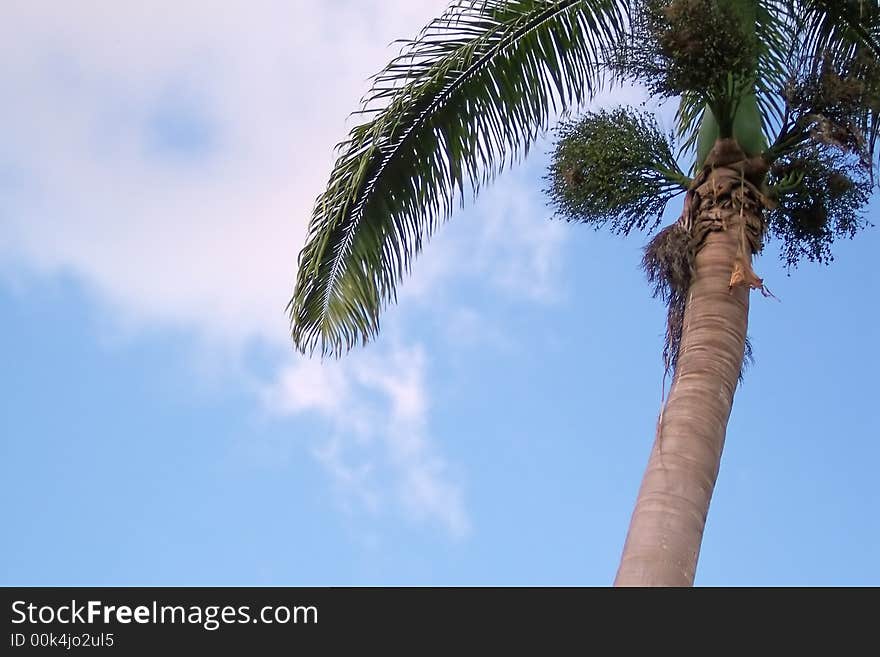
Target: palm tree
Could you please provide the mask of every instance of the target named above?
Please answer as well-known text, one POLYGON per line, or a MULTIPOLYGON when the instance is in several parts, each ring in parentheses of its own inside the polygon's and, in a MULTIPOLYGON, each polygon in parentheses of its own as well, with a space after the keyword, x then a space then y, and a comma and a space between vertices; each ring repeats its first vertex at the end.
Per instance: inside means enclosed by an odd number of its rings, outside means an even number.
POLYGON ((871 165, 880 105, 880 9, 875 0, 456 0, 378 73, 364 101, 364 119, 342 144, 326 190, 317 199, 290 306, 293 342, 302 352, 337 356, 378 334, 380 314, 424 243, 466 194, 475 194, 504 167, 521 159, 560 111, 582 107, 600 88, 637 81, 655 96, 679 101, 675 134, 663 135, 652 117, 628 108, 594 112, 561 124, 549 174, 549 199, 560 217, 623 233, 655 229, 669 200, 683 193, 681 217, 650 240, 643 259, 649 279, 669 306, 665 359, 672 381, 635 508, 615 584, 622 585, 692 585, 735 390, 746 357, 749 290, 768 292, 750 264, 768 235, 778 238, 790 266, 803 257, 827 262, 834 238, 852 235, 866 223, 862 213, 872 189, 871 165))

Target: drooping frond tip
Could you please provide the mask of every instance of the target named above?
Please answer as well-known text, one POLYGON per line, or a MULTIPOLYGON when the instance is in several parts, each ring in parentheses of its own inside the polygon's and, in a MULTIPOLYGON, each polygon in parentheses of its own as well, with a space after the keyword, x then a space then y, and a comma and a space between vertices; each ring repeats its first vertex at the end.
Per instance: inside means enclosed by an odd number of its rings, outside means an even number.
POLYGON ((667 327, 663 357, 667 373, 671 373, 675 370, 681 341, 686 300, 694 269, 694 248, 692 236, 685 230, 680 222, 675 222, 657 233, 645 248, 642 265, 655 296, 660 298, 667 304, 667 327))
POLYGON ((396 287, 424 242, 450 213, 467 186, 475 193, 507 164, 523 156, 557 109, 587 100, 600 85, 599 53, 625 29, 626 0, 457 0, 403 49, 376 77, 364 101, 364 122, 353 128, 347 140, 338 145, 339 155, 325 191, 317 199, 299 265, 294 293, 289 305, 293 341, 300 351, 337 355, 377 334, 381 309, 395 298, 396 287))

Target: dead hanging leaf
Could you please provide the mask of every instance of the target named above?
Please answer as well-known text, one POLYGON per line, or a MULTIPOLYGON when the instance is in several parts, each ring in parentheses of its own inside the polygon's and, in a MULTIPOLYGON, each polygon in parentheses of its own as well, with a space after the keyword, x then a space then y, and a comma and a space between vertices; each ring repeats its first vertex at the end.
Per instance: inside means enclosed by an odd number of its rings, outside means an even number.
POLYGON ((764 288, 763 279, 757 276, 748 260, 738 255, 734 262, 734 266, 729 285, 729 289, 731 290, 738 285, 746 285, 751 289, 759 289, 763 291, 764 288))

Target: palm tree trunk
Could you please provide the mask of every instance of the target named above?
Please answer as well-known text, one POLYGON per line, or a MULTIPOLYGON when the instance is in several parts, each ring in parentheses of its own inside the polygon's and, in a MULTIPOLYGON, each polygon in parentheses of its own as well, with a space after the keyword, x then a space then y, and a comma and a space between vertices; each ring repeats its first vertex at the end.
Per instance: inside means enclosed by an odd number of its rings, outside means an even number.
POLYGON ((689 586, 693 584, 705 523, 720 464, 728 420, 743 362, 748 318, 749 288, 761 285, 749 266, 752 253, 744 238, 746 224, 760 223, 760 202, 744 187, 731 190, 731 176, 743 176, 728 169, 714 171, 721 176, 710 175, 705 185, 713 189, 724 177, 726 200, 720 201, 717 196, 697 209, 696 225, 714 222, 722 228, 708 233, 696 257, 693 275, 688 295, 676 370, 669 398, 658 422, 657 435, 637 499, 615 584, 619 586, 689 586), (753 212, 750 219, 730 197, 738 194, 738 200, 747 197, 744 209, 753 212))

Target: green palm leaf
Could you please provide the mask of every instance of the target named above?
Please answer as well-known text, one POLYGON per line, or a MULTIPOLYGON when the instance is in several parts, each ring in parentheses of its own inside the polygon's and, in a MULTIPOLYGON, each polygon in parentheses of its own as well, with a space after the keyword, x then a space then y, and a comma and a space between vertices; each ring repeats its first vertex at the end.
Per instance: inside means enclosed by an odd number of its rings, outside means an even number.
POLYGON ((302 351, 337 355, 378 333, 380 309, 395 298, 397 284, 424 243, 468 187, 476 192, 506 165, 522 157, 557 109, 585 101, 597 90, 601 80, 597 63, 602 50, 619 37, 626 24, 626 0, 456 0, 441 17, 431 23, 378 75, 364 101, 365 118, 338 147, 340 153, 325 192, 317 199, 305 246, 300 254, 298 278, 289 306, 294 344, 302 351))
POLYGON ((794 5, 796 11, 800 14, 809 34, 809 41, 817 50, 830 49, 842 55, 851 57, 859 45, 869 48, 880 58, 880 3, 876 0, 800 0, 796 2, 789 0, 789 4, 794 5))

